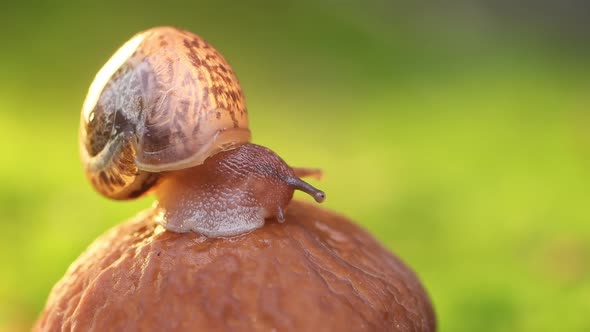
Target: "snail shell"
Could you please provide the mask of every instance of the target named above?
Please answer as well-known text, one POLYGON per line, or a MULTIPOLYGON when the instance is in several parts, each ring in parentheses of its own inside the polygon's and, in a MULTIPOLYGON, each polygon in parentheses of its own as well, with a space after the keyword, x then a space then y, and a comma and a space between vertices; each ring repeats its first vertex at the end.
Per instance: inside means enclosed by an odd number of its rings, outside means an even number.
POLYGON ((162 172, 188 168, 202 164, 208 157, 220 151, 231 149, 250 141, 247 111, 241 87, 231 67, 220 53, 212 46, 201 38, 189 32, 169 27, 157 27, 137 34, 122 46, 101 69, 92 83, 82 109, 80 132, 80 149, 87 176, 96 190, 105 196, 114 199, 131 199, 146 193, 158 180, 162 172))

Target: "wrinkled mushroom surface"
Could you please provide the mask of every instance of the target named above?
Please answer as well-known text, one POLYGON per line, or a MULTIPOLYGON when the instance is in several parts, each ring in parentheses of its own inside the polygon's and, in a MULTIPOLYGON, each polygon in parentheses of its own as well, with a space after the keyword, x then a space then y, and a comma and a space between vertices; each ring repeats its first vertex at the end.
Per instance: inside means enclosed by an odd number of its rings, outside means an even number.
POLYGON ((265 226, 250 233, 235 237, 210 239, 200 234, 167 232, 155 223, 154 210, 145 211, 133 219, 111 230, 96 240, 71 266, 65 275, 55 286, 36 326, 35 330, 128 331, 142 330, 175 331, 272 331, 435 331, 435 317, 428 297, 416 276, 409 268, 375 241, 369 234, 343 217, 315 206, 293 201, 287 211, 285 223, 268 220, 265 226))

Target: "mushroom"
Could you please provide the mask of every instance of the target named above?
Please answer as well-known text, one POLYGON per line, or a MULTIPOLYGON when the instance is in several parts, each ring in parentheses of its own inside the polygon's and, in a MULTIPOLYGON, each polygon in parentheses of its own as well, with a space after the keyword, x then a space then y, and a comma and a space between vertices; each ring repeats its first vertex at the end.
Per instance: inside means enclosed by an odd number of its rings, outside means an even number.
POLYGON ((117 226, 99 238, 72 264, 63 278, 56 284, 34 329, 38 331, 74 330, 85 331, 384 331, 434 331, 436 327, 434 312, 428 297, 415 274, 398 258, 392 255, 365 231, 343 217, 310 204, 293 201, 286 213, 289 223, 267 222, 264 227, 243 235, 226 238, 209 238, 197 233, 176 233, 168 231, 158 224, 156 208, 145 211, 126 223, 117 226))

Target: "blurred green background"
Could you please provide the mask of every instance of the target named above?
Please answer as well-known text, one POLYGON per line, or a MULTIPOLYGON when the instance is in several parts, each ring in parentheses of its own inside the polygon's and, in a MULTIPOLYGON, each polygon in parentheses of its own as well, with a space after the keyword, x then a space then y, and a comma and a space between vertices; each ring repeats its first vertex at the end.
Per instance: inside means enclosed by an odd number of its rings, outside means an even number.
POLYGON ((99 234, 151 204, 153 197, 126 203, 110 201, 97 195, 86 181, 79 161, 77 134, 79 114, 85 94, 96 72, 115 50, 136 32, 158 25, 173 25, 196 32, 214 44, 232 64, 246 92, 255 142, 271 147, 292 165, 323 167, 326 176, 318 185, 329 194, 325 206, 358 221, 417 271, 433 300, 441 331, 590 331, 590 5, 584 1, 461 1, 441 5, 425 2, 302 0, 293 2, 247 1, 104 1, 88 3, 73 1, 0 4, 0 137, 2 156, 0 167, 0 331, 28 330, 43 306, 50 289, 80 252, 99 234))

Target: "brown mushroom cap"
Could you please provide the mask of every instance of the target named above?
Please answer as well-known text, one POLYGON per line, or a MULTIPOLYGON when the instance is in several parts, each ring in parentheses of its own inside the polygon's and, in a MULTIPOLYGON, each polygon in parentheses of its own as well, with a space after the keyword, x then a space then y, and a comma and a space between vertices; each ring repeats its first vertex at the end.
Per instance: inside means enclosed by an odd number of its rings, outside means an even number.
POLYGON ((225 330, 248 331, 435 331, 435 319, 431 303, 415 274, 367 233, 343 217, 314 206, 294 201, 290 205, 284 224, 268 221, 265 226, 248 234, 230 238, 209 239, 199 234, 166 232, 154 222, 154 210, 148 210, 101 236, 73 264, 53 289, 34 330, 133 331, 137 330, 172 331, 212 331, 225 330))

